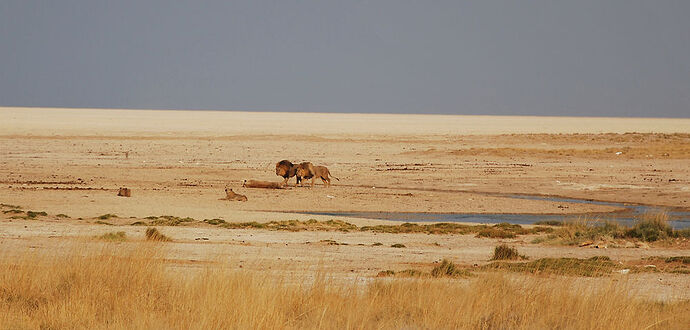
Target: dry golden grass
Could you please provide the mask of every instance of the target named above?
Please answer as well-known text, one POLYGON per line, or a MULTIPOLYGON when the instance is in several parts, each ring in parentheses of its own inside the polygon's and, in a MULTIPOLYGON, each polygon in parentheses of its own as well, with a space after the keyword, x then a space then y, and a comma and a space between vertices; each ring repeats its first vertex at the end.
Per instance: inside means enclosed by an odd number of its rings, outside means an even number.
POLYGON ((126 329, 149 328, 194 329, 221 328, 510 328, 516 329, 575 328, 619 329, 624 328, 682 328, 690 323, 690 301, 660 304, 635 299, 629 295, 625 284, 602 279, 596 289, 575 289, 569 280, 532 277, 518 280, 502 274, 489 274, 462 281, 446 279, 377 279, 365 284, 346 283, 329 280, 323 276, 301 284, 289 284, 289 279, 269 274, 230 270, 211 266, 200 271, 172 272, 164 263, 160 247, 142 243, 132 248, 113 248, 107 243, 102 250, 88 252, 82 247, 75 247, 69 257, 42 255, 3 258, 0 268, 0 328, 90 329, 95 328, 126 329))

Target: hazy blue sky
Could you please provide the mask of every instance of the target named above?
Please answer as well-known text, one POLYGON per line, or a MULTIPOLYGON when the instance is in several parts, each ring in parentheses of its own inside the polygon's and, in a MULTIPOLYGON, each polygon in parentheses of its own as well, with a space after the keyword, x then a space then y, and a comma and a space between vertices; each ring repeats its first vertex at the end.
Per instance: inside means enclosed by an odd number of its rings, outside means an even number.
POLYGON ((119 108, 265 110, 282 111, 434 113, 473 114, 690 117, 690 0, 609 0, 517 1, 513 0, 439 1, 196 1, 1 0, 0 5, 0 106, 114 107, 119 108))

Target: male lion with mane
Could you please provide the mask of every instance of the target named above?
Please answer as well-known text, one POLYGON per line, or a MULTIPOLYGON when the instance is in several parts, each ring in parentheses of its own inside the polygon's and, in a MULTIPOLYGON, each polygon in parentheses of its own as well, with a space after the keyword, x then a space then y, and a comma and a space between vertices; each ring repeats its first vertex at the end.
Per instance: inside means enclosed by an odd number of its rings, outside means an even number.
POLYGON ((289 161, 287 160, 281 160, 280 162, 276 163, 276 175, 280 176, 284 178, 283 185, 287 185, 288 182, 290 178, 295 176, 296 174, 297 169, 295 165, 289 161))

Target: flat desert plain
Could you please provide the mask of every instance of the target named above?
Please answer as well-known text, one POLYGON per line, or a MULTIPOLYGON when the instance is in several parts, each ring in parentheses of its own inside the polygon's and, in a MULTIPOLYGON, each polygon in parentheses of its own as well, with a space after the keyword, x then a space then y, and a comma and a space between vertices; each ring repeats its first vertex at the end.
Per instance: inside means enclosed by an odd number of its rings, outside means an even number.
MULTIPOLYGON (((99 235, 122 231, 128 239, 113 244, 139 244, 146 228, 132 223, 152 224, 160 216, 195 219, 178 223, 158 223, 157 228, 173 240, 164 244, 171 268, 182 271, 220 263, 251 270, 273 270, 305 277, 322 270, 336 278, 368 280, 385 270, 417 269, 428 270, 443 258, 463 266, 476 267, 487 264, 495 246, 505 242, 530 258, 607 256, 619 264, 644 264, 648 257, 690 256, 688 240, 626 246, 606 242, 586 246, 537 243, 539 234, 526 234, 511 238, 485 238, 470 234, 387 233, 369 231, 311 230, 278 230, 262 228, 225 228, 202 221, 215 218, 227 223, 265 222, 293 220, 342 221, 358 226, 400 225, 394 221, 307 214, 303 212, 372 212, 566 214, 591 218, 599 214, 622 211, 619 206, 517 198, 512 194, 538 195, 657 206, 680 211, 690 210, 690 119, 518 117, 376 114, 347 114, 89 109, 0 108, 0 230, 0 257, 7 258, 31 251, 62 254, 79 253, 74 244, 100 245, 99 235), (243 180, 282 181, 275 173, 275 163, 283 159, 327 166, 336 178, 328 188, 318 179, 315 186, 296 187, 293 177, 285 190, 243 188, 243 180), (248 197, 246 202, 223 200, 225 187, 248 197), (131 188, 131 197, 117 197, 119 187, 131 188), (44 212, 30 217, 27 211, 44 212)), ((690 299, 690 278, 684 273, 638 272, 626 277, 643 295, 661 299, 690 299)))

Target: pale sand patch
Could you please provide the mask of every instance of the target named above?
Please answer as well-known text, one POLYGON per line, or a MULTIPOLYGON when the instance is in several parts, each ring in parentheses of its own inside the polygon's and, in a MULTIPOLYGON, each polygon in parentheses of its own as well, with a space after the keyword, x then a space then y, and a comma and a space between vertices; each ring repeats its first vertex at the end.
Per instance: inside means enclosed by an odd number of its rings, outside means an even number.
POLYGON ((497 116, 428 115, 406 114, 352 114, 247 112, 231 111, 175 111, 151 110, 33 108, 0 107, 0 129, 1 135, 31 135, 35 136, 66 135, 94 135, 101 136, 118 135, 173 136, 178 135, 213 136, 273 134, 390 135, 471 135, 525 133, 605 133, 648 132, 667 133, 690 132, 690 119, 575 117, 497 116))

